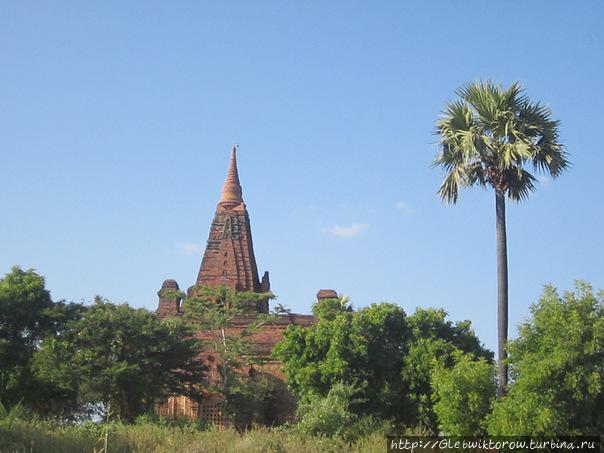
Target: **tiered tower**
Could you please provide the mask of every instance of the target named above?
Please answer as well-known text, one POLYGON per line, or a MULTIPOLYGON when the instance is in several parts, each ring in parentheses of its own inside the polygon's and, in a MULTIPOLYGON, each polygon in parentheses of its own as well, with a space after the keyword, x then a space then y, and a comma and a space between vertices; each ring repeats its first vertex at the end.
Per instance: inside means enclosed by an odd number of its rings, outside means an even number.
MULTIPOLYGON (((269 272, 265 272, 260 281, 254 253, 250 221, 248 212, 242 196, 242 190, 239 178, 237 164, 237 144, 232 149, 230 164, 220 199, 211 226, 208 240, 195 285, 202 285, 213 287, 223 286, 237 291, 266 292, 270 290, 269 272)), ((178 292, 178 284, 173 280, 166 280, 158 293, 160 300, 157 314, 161 317, 177 315, 180 308, 180 298, 174 295, 178 292)), ((268 299, 253 308, 260 313, 268 313, 268 299)), ((195 286, 188 289, 189 296, 195 291, 195 286)))
POLYGON ((260 283, 254 252, 249 215, 242 196, 242 191, 237 168, 237 146, 232 149, 230 165, 211 227, 209 237, 197 279, 197 284, 214 287, 223 286, 239 291, 265 292, 271 290, 267 271, 260 283))

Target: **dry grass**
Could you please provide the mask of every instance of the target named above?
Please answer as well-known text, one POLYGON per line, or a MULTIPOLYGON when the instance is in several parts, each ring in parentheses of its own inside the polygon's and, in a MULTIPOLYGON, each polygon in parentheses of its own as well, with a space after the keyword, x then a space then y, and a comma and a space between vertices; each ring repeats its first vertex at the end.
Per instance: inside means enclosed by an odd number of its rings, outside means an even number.
MULTIPOLYGON (((386 444, 386 438, 379 433, 350 443, 340 440, 305 435, 292 428, 271 429, 259 428, 243 433, 239 433, 230 429, 210 429, 206 431, 200 431, 190 428, 163 426, 153 424, 127 425, 115 423, 109 425, 108 449, 107 453, 138 452, 160 453, 175 452, 189 453, 262 452, 291 453, 310 452, 384 452, 386 444)), ((30 422, 16 420, 8 426, 0 424, 0 451, 10 453, 32 452, 98 453, 102 451, 104 441, 105 425, 87 424, 79 426, 57 427, 45 422, 30 422)))

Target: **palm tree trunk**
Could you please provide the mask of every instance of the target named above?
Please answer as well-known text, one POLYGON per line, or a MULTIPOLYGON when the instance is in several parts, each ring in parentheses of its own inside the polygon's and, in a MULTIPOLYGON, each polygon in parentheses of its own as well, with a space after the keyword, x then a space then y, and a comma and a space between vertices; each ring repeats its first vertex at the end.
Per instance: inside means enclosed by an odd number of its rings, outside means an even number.
POLYGON ((496 219, 497 253, 497 270, 498 292, 498 396, 502 397, 505 393, 508 379, 508 367, 505 361, 507 355, 506 350, 506 346, 508 334, 508 275, 506 221, 505 216, 505 192, 496 189, 496 219))

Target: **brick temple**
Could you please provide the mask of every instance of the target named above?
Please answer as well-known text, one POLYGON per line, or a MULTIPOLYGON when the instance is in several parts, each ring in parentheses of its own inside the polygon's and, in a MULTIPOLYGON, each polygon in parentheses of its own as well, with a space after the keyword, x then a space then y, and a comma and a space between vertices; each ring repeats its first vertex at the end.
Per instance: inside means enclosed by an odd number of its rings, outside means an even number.
MULTIPOLYGON (((270 291, 269 273, 265 272, 260 280, 253 245, 250 219, 243 197, 237 166, 237 147, 233 146, 228 172, 211 226, 209 236, 195 284, 186 291, 189 296, 193 295, 197 285, 216 287, 222 286, 238 291, 247 291, 262 293, 270 291)), ((313 315, 287 314, 278 316, 276 321, 264 325, 248 338, 253 347, 255 356, 262 363, 246 366, 241 372, 246 375, 252 372, 267 373, 276 378, 282 383, 285 378, 280 363, 270 356, 274 347, 282 338, 284 330, 290 325, 311 326, 314 322, 313 315)), ((220 409, 220 398, 216 395, 203 395, 201 404, 182 396, 171 396, 166 403, 159 406, 158 411, 161 415, 173 417, 182 416, 192 418, 203 417, 215 423, 223 423, 223 418, 220 409)), ((178 294, 180 289, 178 284, 174 279, 164 280, 161 288, 158 292, 159 300, 157 315, 160 319, 182 315, 181 298, 178 294)), ((235 335, 246 327, 258 314, 269 313, 269 300, 264 300, 250 308, 249 314, 237 317, 227 334, 235 335)), ((279 398, 278 414, 274 414, 276 420, 285 421, 291 417, 295 409, 295 400, 283 384, 279 398)), ((205 350, 199 359, 208 367, 209 379, 218 379, 220 371, 218 366, 220 358, 215 351, 205 350)), ((320 290, 317 295, 318 299, 338 297, 334 290, 320 290)), ((197 336, 201 339, 212 339, 213 332, 199 332, 197 336)))

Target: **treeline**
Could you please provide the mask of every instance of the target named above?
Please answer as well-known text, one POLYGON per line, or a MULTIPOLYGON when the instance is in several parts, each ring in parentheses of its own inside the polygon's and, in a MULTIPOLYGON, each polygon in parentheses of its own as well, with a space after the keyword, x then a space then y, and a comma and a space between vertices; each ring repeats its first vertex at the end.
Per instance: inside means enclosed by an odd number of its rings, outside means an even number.
MULTIPOLYGON (((517 339, 508 343, 511 378, 504 397, 497 397, 497 374, 492 352, 483 347, 468 321, 451 322, 443 309, 418 309, 410 315, 397 305, 382 302, 354 311, 346 299, 326 299, 312 306, 318 322, 309 329, 291 325, 273 353, 283 363, 287 386, 299 398, 295 428, 309 434, 352 439, 375 432, 466 435, 601 434, 604 430, 604 293, 595 293, 587 283, 578 283, 574 291, 561 294, 547 286, 541 299, 531 307, 531 317, 520 327, 517 339)), ((271 294, 254 295, 206 288, 184 302, 191 316, 160 321, 148 310, 113 304, 99 297, 90 306, 52 301, 40 274, 15 268, 0 280, 0 402, 6 412, 17 406, 45 419, 66 422, 109 416, 126 424, 152 413, 156 404, 173 394, 197 398, 205 391, 222 394, 226 417, 237 427, 276 423, 272 417, 279 408, 278 383, 258 376, 242 379, 240 358, 252 355, 247 337, 263 324, 271 322, 271 316, 261 316, 236 337, 223 335, 235 317, 250 306, 250 297, 265 298, 271 294), (205 370, 196 358, 203 347, 212 347, 222 358, 218 381, 207 382, 205 370), (218 332, 201 343, 193 335, 198 328, 218 332)))
POLYGON ((42 417, 71 420, 99 417, 106 418, 109 413, 118 419, 128 422, 140 415, 153 410, 155 404, 170 394, 197 395, 203 382, 201 365, 195 359, 200 346, 192 336, 191 327, 177 320, 161 322, 149 310, 132 308, 125 304, 115 305, 97 296, 90 307, 75 303, 53 302, 42 277, 32 270, 24 271, 15 266, 0 282, 0 402, 7 411, 17 404, 42 417))
POLYGON ((504 396, 497 398, 497 371, 491 352, 483 348, 467 321, 455 323, 447 321, 444 310, 420 309, 408 316, 400 306, 384 303, 375 304, 353 312, 344 300, 328 300, 313 306, 318 322, 308 329, 290 325, 275 353, 283 362, 289 387, 301 398, 298 411, 300 425, 308 432, 349 437, 381 427, 386 431, 401 433, 411 428, 415 433, 461 435, 601 435, 604 431, 604 292, 595 293, 587 283, 577 282, 574 292, 565 292, 562 296, 552 287, 546 287, 541 299, 531 307, 531 317, 520 326, 518 338, 508 343, 508 360, 512 377, 504 396))
MULTIPOLYGON (((61 422, 75 422, 87 420, 114 420, 126 423, 142 420, 156 419, 157 404, 166 402, 168 395, 186 396, 199 403, 206 394, 219 395, 226 423, 241 429, 257 424, 274 425, 284 421, 277 406, 285 384, 265 372, 244 378, 240 370, 255 361, 252 345, 247 339, 264 324, 272 321, 275 315, 260 315, 250 320, 244 329, 225 334, 237 316, 254 312, 257 304, 273 297, 271 293, 238 292, 225 288, 197 287, 195 294, 188 297, 176 290, 174 295, 183 299, 186 316, 159 320, 154 313, 142 308, 135 309, 126 304, 116 304, 97 296, 91 305, 53 301, 41 275, 15 267, 0 280, 0 420, 3 413, 28 411, 32 415, 61 422), (202 351, 214 351, 218 358, 218 376, 210 380, 208 369, 198 357, 202 351), (200 340, 199 331, 215 333, 200 340)), ((197 425, 206 426, 201 420, 197 425)))

